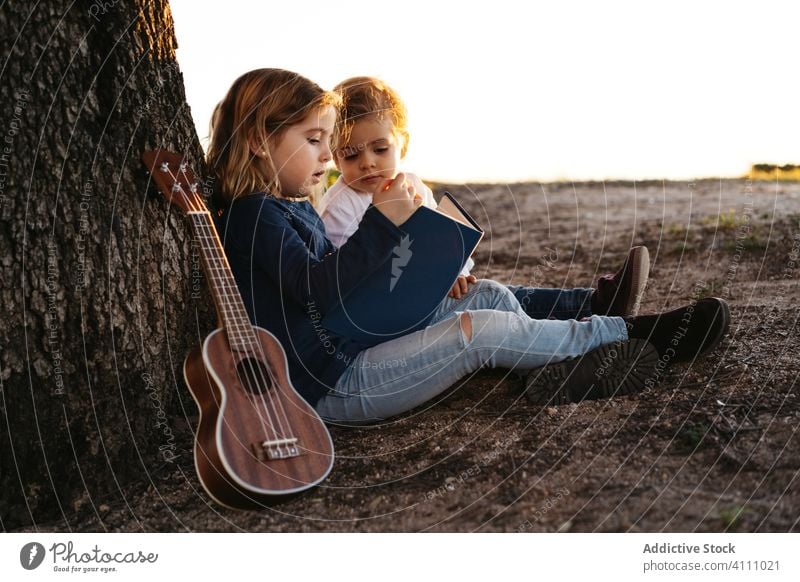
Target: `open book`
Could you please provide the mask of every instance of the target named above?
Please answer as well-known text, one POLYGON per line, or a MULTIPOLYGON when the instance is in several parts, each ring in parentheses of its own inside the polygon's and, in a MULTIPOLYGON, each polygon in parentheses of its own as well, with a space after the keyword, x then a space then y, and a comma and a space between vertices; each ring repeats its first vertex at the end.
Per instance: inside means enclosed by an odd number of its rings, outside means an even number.
POLYGON ((322 320, 323 327, 341 336, 353 339, 371 346, 411 333, 425 327, 439 304, 448 294, 461 270, 483 236, 483 230, 450 194, 445 192, 436 210, 423 206, 418 208, 410 218, 399 227, 405 234, 391 257, 341 300, 322 320))

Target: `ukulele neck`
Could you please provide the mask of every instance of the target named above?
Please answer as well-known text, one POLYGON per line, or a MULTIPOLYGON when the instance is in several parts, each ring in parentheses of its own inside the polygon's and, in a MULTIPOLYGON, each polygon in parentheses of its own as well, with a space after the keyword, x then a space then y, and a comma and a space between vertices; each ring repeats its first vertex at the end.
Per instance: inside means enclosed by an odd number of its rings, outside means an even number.
POLYGON ((192 211, 187 213, 191 223, 195 238, 199 244, 201 258, 211 294, 214 300, 220 325, 226 329, 231 349, 246 351, 255 344, 255 335, 235 280, 233 276, 211 215, 208 211, 192 211))

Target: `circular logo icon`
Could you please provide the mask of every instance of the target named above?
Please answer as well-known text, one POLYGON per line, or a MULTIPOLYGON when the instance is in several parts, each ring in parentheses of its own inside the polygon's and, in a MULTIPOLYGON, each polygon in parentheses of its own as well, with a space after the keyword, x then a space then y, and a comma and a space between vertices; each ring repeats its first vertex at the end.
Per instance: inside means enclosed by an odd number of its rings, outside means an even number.
POLYGON ((45 557, 45 549, 42 544, 35 542, 30 542, 23 546, 20 552, 20 562, 23 568, 27 570, 32 570, 38 567, 43 561, 45 557))

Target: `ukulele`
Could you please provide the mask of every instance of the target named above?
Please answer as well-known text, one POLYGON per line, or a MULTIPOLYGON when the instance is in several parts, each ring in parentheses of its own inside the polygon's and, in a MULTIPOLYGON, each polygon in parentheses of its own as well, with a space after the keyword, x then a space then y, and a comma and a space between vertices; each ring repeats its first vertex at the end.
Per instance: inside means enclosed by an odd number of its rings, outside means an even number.
POLYGON ((253 509, 274 503, 319 484, 330 472, 334 457, 332 440, 318 413, 297 392, 290 381, 285 351, 273 334, 262 328, 251 325, 211 215, 198 191, 199 187, 190 168, 179 154, 157 150, 144 152, 142 159, 165 198, 189 217, 193 233, 199 244, 202 263, 217 312, 218 328, 209 334, 202 345, 191 350, 184 363, 185 381, 199 409, 200 416, 194 442, 194 460, 199 479, 207 493, 219 504, 237 509, 253 509))

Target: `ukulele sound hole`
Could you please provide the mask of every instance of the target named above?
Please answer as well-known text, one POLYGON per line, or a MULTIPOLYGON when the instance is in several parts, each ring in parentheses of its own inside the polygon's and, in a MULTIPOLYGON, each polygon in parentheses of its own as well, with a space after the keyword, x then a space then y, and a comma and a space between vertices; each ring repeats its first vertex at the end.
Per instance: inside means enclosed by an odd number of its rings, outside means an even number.
POLYGON ((245 358, 238 363, 237 368, 237 374, 242 385, 245 389, 254 394, 262 394, 273 386, 267 367, 260 360, 253 358, 245 358))

